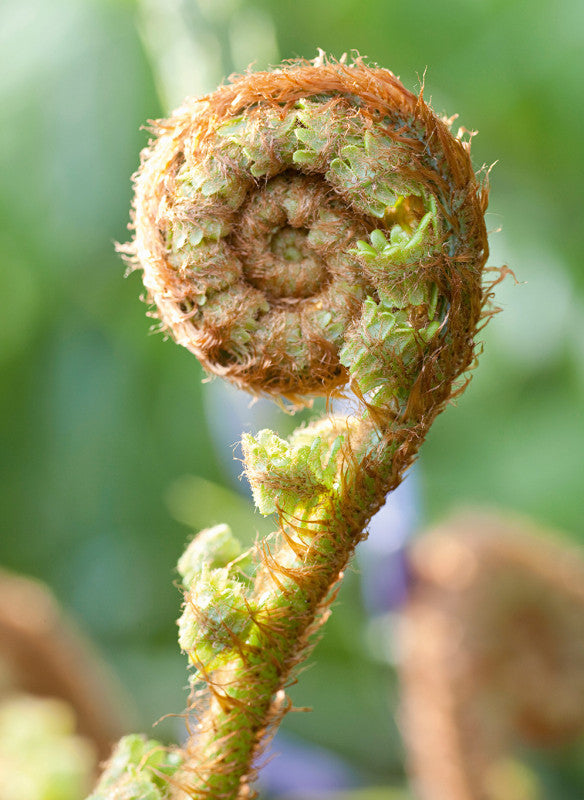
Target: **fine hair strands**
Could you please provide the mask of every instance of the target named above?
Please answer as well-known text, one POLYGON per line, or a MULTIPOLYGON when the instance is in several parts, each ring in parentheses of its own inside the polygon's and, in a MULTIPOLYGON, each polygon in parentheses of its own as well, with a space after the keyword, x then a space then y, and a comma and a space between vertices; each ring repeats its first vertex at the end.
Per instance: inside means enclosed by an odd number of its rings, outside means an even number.
POLYGON ((152 123, 152 136, 134 180, 133 241, 122 248, 132 268, 141 270, 152 312, 164 332, 196 355, 206 371, 249 391, 298 408, 316 396, 357 398, 358 412, 349 415, 327 414, 283 440, 269 430, 243 437, 244 467, 260 514, 275 516, 275 532, 244 554, 226 525, 208 529, 193 540, 178 565, 186 595, 178 636, 194 670, 188 740, 157 773, 145 752, 114 779, 110 762, 93 798, 113 798, 122 785, 129 798, 140 780, 149 780, 160 798, 251 798, 258 755, 290 705, 285 691, 326 616, 344 570, 369 521, 410 466, 434 419, 466 385, 477 355, 476 333, 492 314, 492 287, 483 281, 488 249, 484 219, 488 195, 486 176, 477 180, 470 159, 470 144, 386 69, 321 57, 313 61, 293 61, 268 72, 246 73, 202 98, 187 101, 167 119, 152 123))

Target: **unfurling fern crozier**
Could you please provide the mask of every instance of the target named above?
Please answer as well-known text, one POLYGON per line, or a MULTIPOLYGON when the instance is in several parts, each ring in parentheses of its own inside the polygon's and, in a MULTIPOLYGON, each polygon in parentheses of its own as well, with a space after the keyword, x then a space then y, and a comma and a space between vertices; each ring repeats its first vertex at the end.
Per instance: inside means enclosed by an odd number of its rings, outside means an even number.
POLYGON ((410 465, 434 418, 460 386, 458 380, 474 361, 476 328, 486 313, 482 271, 488 254, 484 218, 488 191, 475 178, 467 144, 387 70, 367 67, 359 60, 350 65, 318 59, 240 77, 206 97, 185 103, 169 119, 157 122, 135 183, 134 241, 129 248, 130 261, 142 271, 149 298, 164 330, 195 354, 208 373, 222 377, 242 388, 298 406, 317 396, 333 397, 352 392, 360 408, 354 415, 323 417, 284 440, 268 430, 243 437, 245 468, 260 513, 276 515, 278 530, 249 553, 242 553, 236 538, 224 525, 202 533, 190 546, 180 563, 186 594, 179 639, 195 670, 193 709, 196 725, 163 792, 173 797, 240 798, 252 796, 253 765, 264 738, 288 708, 285 684, 306 650, 353 550, 371 518, 410 465))

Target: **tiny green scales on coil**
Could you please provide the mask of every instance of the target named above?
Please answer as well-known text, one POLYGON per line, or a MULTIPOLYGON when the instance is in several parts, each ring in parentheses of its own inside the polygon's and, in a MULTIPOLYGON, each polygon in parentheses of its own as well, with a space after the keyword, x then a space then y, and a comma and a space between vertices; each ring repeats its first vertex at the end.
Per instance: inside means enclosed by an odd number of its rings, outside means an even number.
MULTIPOLYGON (((473 363, 478 322, 488 314, 482 274, 488 251, 484 219, 488 190, 475 179, 468 144, 387 70, 320 59, 239 77, 207 97, 185 103, 168 120, 158 121, 135 180, 134 241, 126 249, 131 263, 141 270, 149 299, 164 331, 195 354, 206 370, 252 392, 299 406, 315 396, 335 397, 352 391, 360 410, 349 417, 328 415, 284 440, 268 430, 243 437, 245 468, 260 513, 277 515, 278 531, 245 555, 226 525, 205 531, 192 542, 178 565, 186 591, 179 641, 196 669, 192 709, 197 722, 185 747, 171 754, 181 764, 155 780, 152 797, 252 798, 253 765, 263 741, 289 707, 284 688, 328 608, 334 588, 369 521, 412 462, 430 424, 460 386, 456 381, 473 363)), ((113 782, 131 800, 138 762, 147 766, 151 744, 134 739, 125 745, 126 767, 113 782), (140 758, 127 755, 142 746, 140 758)), ((100 785, 114 785, 107 771, 100 785)), ((94 797, 113 797, 105 787, 94 797)))

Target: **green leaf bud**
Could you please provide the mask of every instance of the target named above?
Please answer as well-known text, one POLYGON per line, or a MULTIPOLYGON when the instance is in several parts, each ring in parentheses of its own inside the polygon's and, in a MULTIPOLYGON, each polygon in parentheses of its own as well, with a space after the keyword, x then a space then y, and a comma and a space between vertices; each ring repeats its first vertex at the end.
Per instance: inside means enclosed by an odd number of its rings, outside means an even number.
POLYGON ((204 563, 200 572, 195 573, 189 590, 186 594, 183 612, 178 622, 179 630, 179 645, 194 665, 207 671, 214 669, 220 662, 221 658, 237 645, 244 637, 251 625, 250 606, 246 599, 245 586, 232 576, 227 568, 212 569, 204 563))
POLYGON ((338 466, 337 457, 340 451, 343 439, 342 435, 320 437, 318 429, 307 428, 297 433, 287 442, 269 430, 262 430, 255 437, 247 434, 242 437, 246 473, 251 485, 255 503, 260 513, 267 515, 280 511, 291 514, 301 514, 318 503, 321 495, 333 489, 336 485, 338 466))
POLYGON ((183 580, 183 585, 188 589, 204 568, 214 569, 224 567, 240 556, 242 551, 241 544, 236 538, 227 524, 220 524, 211 528, 200 531, 190 543, 178 561, 177 569, 183 580))
POLYGON ((158 742, 139 735, 130 735, 122 738, 116 747, 93 793, 87 800, 167 800, 169 792, 168 778, 174 774, 182 762, 182 756, 176 751, 170 751, 158 742))

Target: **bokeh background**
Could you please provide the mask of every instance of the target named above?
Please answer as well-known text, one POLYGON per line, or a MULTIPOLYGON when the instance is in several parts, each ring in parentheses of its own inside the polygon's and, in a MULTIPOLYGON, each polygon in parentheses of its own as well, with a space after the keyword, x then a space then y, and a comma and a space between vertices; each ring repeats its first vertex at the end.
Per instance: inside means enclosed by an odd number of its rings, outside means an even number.
MULTIPOLYGON (((394 71, 411 90, 423 89, 437 112, 458 113, 460 124, 479 132, 472 145, 474 166, 492 165, 489 226, 493 265, 508 264, 516 274, 496 289, 502 311, 484 332, 484 355, 467 393, 435 423, 404 496, 408 526, 420 528, 463 504, 519 510, 576 541, 583 540, 584 364, 584 269, 582 261, 582 131, 584 127, 584 6, 580 0, 472 0, 418 0, 413 4, 379 0, 4 0, 0 4, 0 163, 0 295, 3 308, 0 336, 1 565, 45 580, 101 649, 128 696, 128 724, 145 731, 163 714, 181 711, 185 703, 184 658, 177 652, 174 623, 181 598, 173 585, 175 561, 192 530, 225 520, 252 537, 263 523, 251 513, 231 450, 243 425, 258 427, 262 411, 207 383, 194 357, 150 331, 139 275, 127 277, 113 242, 126 240, 132 176, 148 136, 140 126, 169 112, 185 96, 210 91, 230 73, 299 56, 313 58, 319 47, 338 57, 353 50, 394 71)), ((307 766, 306 745, 353 785, 382 787, 380 798, 404 784, 402 748, 393 714, 398 693, 392 663, 391 626, 361 589, 366 561, 351 572, 327 631, 293 697, 316 711, 287 717, 288 747, 307 766)), ((557 800, 581 798, 584 788, 565 778, 557 800)), ((163 738, 180 737, 181 721, 171 717, 156 732, 163 738)), ((280 432, 292 423, 266 411, 280 432)))

